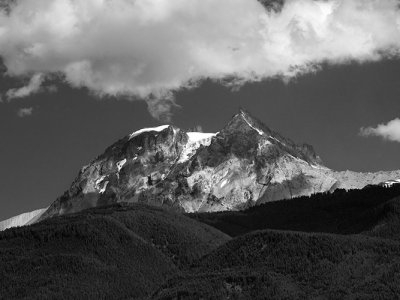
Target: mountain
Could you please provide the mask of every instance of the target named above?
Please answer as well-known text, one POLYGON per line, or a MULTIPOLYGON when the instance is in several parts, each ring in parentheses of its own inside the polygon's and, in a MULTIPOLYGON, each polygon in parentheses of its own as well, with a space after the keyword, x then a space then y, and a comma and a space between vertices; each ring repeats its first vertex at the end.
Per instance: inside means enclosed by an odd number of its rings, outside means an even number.
POLYGON ((8 219, 1 222, 0 223, 0 231, 4 230, 8 228, 22 226, 31 224, 37 221, 40 217, 47 209, 48 208, 43 208, 45 209, 40 209, 18 215, 8 219))
POLYGON ((136 204, 113 204, 115 205, 99 208, 94 208, 74 214, 51 218, 29 226, 8 229, 0 233, 0 299, 142 299, 154 291, 169 277, 183 272, 193 263, 231 238, 227 235, 207 225, 191 219, 179 213, 151 206, 136 204))
POLYGON ((336 172, 324 166, 312 146, 305 144, 299 145, 275 132, 244 110, 240 110, 218 133, 187 132, 172 125, 141 129, 119 140, 89 164, 83 167, 69 189, 51 205, 47 211, 41 216, 41 220, 51 216, 77 212, 87 208, 121 202, 137 202, 160 206, 166 206, 182 212, 203 212, 233 210, 240 210, 267 202, 334 190, 338 188, 362 188, 369 184, 374 184, 400 177, 400 171, 371 173, 343 172, 336 172))

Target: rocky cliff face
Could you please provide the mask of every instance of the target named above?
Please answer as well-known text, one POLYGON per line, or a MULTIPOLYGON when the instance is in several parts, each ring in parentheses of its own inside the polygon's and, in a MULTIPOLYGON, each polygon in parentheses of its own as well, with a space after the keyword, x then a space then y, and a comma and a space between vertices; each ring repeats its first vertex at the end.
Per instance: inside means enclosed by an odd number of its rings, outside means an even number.
POLYGON ((41 218, 62 214, 76 212, 86 208, 124 201, 129 202, 144 202, 154 205, 171 207, 177 210, 188 212, 203 211, 238 210, 269 201, 284 199, 342 188, 360 188, 368 184, 377 183, 400 176, 400 172, 376 174, 376 173, 335 172, 323 166, 311 145, 297 145, 290 140, 271 130, 241 109, 221 131, 215 134, 209 133, 187 132, 173 126, 166 125, 154 128, 141 129, 121 139, 88 165, 83 167, 69 189, 51 205, 41 218))

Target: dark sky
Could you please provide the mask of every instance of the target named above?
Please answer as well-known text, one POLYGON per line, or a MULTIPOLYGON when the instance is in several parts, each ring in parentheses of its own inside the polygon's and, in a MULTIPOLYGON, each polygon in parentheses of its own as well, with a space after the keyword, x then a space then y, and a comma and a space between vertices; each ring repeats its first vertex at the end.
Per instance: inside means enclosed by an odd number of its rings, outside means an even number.
MULTIPOLYGON (((271 128, 299 143, 306 142, 313 145, 327 166, 336 170, 370 171, 400 169, 400 143, 387 142, 375 137, 360 137, 358 133, 361 126, 375 126, 379 123, 385 123, 400 116, 400 61, 385 61, 380 63, 332 67, 326 68, 318 73, 304 76, 288 84, 278 80, 270 80, 246 85, 238 91, 232 91, 218 84, 207 81, 194 90, 180 92, 176 96, 180 108, 174 110, 172 122, 183 129, 199 125, 207 132, 217 132, 240 107, 244 107, 271 128)), ((81 167, 92 160, 114 141, 135 130, 160 124, 150 116, 144 101, 117 100, 113 98, 99 99, 88 93, 85 89, 77 90, 58 83, 58 91, 54 93, 42 93, 0 104, 0 162, 1 166, 0 181, 0 220, 28 211, 47 206, 67 189, 81 167), (23 107, 34 107, 33 114, 23 118, 17 117, 17 110, 23 107)), ((21 83, 2 77, 0 87, 2 93, 11 87, 19 87, 21 83)))

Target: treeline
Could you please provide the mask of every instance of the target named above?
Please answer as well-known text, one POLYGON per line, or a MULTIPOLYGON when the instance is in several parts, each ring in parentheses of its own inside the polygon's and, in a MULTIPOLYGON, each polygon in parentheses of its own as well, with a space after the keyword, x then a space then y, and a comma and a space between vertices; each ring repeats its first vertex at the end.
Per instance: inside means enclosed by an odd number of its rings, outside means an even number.
POLYGON ((343 234, 355 234, 371 230, 390 214, 393 222, 400 210, 397 210, 400 193, 400 185, 396 185, 390 188, 386 188, 378 186, 369 186, 361 190, 337 190, 332 193, 323 193, 286 200, 271 202, 252 207, 244 211, 188 214, 190 217, 215 227, 231 236, 237 236, 254 230, 265 229, 276 229, 312 232, 321 232, 343 234))

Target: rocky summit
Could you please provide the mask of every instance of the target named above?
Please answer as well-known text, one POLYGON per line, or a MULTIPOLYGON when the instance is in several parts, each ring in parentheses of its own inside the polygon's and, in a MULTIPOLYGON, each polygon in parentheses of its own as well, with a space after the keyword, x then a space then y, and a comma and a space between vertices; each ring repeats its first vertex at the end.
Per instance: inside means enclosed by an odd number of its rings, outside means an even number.
POLYGON ((140 202, 158 206, 166 206, 182 212, 206 212, 228 210, 239 210, 266 202, 322 192, 332 191, 338 188, 361 188, 369 184, 377 184, 383 181, 400 177, 400 171, 374 173, 336 172, 324 166, 312 146, 305 144, 299 145, 273 131, 244 110, 240 110, 221 131, 215 133, 187 132, 172 125, 168 125, 138 130, 116 142, 88 165, 83 167, 69 189, 50 206, 40 219, 80 211, 87 208, 120 202, 140 202))

